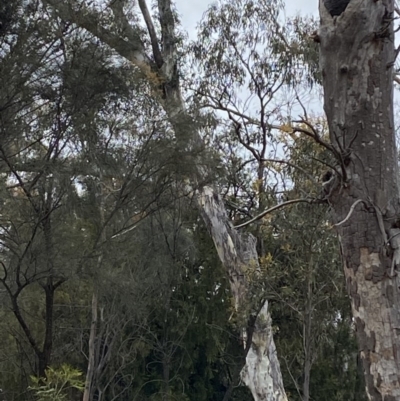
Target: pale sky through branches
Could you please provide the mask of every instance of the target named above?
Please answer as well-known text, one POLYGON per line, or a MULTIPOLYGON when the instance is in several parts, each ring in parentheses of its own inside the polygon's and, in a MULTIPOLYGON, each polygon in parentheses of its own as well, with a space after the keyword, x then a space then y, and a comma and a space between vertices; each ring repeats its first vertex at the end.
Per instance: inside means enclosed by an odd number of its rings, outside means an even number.
MULTIPOLYGON (((189 33, 191 39, 194 39, 195 35, 196 26, 200 20, 203 14, 207 9, 209 5, 215 1, 209 0, 176 0, 176 5, 179 13, 182 19, 183 28, 189 33)), ((285 10, 287 16, 292 16, 299 13, 302 15, 312 15, 317 16, 318 12, 318 0, 286 0, 286 6, 285 10)))

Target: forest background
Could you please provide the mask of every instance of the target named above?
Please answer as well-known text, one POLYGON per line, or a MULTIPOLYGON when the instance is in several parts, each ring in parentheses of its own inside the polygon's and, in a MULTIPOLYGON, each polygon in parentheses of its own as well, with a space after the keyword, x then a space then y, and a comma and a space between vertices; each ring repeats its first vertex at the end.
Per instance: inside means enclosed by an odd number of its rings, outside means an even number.
MULTIPOLYGON (((321 107, 312 109, 309 103, 322 99, 317 45, 312 36, 319 22, 310 16, 284 17, 282 2, 239 0, 213 2, 199 24, 191 42, 179 23, 179 1, 173 17, 182 97, 192 119, 179 121, 180 134, 163 104, 170 90, 151 69, 145 72, 122 56, 123 46, 117 51, 93 34, 94 27, 82 27, 78 16, 97 12, 99 25, 126 38, 139 36, 148 50, 156 48, 136 4, 115 0, 106 7, 100 2, 65 2, 81 8, 72 22, 52 7, 51 2, 3 0, 0 5, 0 243, 0 401, 63 400, 107 401, 120 400, 206 401, 253 400, 253 396, 240 377, 246 358, 243 339, 252 335, 253 315, 268 299, 274 337, 287 399, 307 401, 366 400, 363 375, 335 231, 329 219, 330 207, 320 196, 332 163, 332 155, 311 136, 309 130, 317 130, 322 139, 327 138, 327 124, 321 107), (246 266, 246 296, 239 302, 232 290, 232 274, 226 270, 196 203, 197 190, 209 186, 217 187, 231 223, 241 232, 248 232, 256 242, 258 266, 246 266), (195 125, 203 141, 193 144, 186 133, 195 125)), ((150 9, 158 36, 165 35, 156 6, 150 9)))

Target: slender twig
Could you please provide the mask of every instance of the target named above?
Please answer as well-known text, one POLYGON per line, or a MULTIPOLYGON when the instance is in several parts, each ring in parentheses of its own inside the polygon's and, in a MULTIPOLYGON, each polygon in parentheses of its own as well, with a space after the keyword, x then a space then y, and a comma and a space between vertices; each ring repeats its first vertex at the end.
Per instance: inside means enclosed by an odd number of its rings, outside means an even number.
POLYGON ((306 170, 299 166, 295 164, 285 160, 275 159, 261 159, 262 162, 269 162, 274 163, 285 164, 296 169, 300 171, 305 175, 312 181, 315 183, 317 183, 317 182, 314 177, 309 174, 306 170))
POLYGON ((336 167, 318 158, 312 157, 312 159, 324 165, 325 165, 334 171, 337 175, 337 176, 342 178, 342 175, 336 167))
POLYGON ((357 129, 353 137, 350 141, 349 146, 348 144, 348 149, 351 149, 351 147, 358 135, 359 131, 357 129))
MULTIPOLYGON (((331 152, 338 158, 339 158, 339 154, 337 150, 330 144, 322 139, 314 129, 310 130, 312 131, 297 126, 292 128, 294 133, 295 132, 299 132, 304 134, 314 139, 317 143, 321 145, 331 152)), ((299 121, 295 121, 293 122, 299 123, 303 123, 310 127, 311 125, 303 120, 299 121)))

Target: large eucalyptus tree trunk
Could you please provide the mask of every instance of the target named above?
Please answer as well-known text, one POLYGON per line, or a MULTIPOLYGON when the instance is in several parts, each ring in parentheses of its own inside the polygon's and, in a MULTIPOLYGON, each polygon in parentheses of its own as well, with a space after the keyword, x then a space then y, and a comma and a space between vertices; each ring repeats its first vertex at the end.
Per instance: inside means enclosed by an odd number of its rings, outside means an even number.
MULTIPOLYGON (((43 0, 44 4, 52 7, 63 20, 72 22, 85 29, 109 46, 139 69, 148 81, 174 129, 182 149, 187 156, 203 146, 198 127, 188 113, 181 96, 179 61, 175 23, 175 18, 173 14, 171 0, 158 0, 159 21, 161 29, 161 37, 157 36, 156 30, 145 0, 137 0, 147 27, 152 54, 147 54, 144 44, 141 40, 138 27, 130 24, 124 12, 124 1, 114 0, 108 4, 114 16, 113 24, 119 30, 113 30, 101 25, 99 16, 92 10, 84 8, 81 2, 62 0, 43 0)), ((199 184, 211 173, 204 162, 200 158, 190 161, 194 166, 188 177, 193 184, 193 188, 199 210, 211 234, 219 256, 228 273, 236 310, 246 310, 250 301, 248 281, 246 275, 247 270, 259 268, 255 240, 251 235, 239 234, 229 221, 223 201, 212 187, 199 184)), ((254 307, 248 318, 249 325, 243 328, 246 359, 246 364, 242 372, 242 378, 251 391, 255 401, 287 401, 283 386, 280 368, 272 335, 271 319, 268 309, 268 302, 254 307)))
POLYGON ((393 18, 394 0, 351 0, 347 6, 344 1, 320 0, 321 28, 319 34, 321 63, 324 92, 324 106, 328 121, 331 141, 335 146, 338 163, 335 176, 327 186, 327 195, 334 212, 334 218, 340 237, 344 268, 365 375, 367 391, 370 400, 389 401, 400 400, 400 314, 399 245, 399 200, 397 160, 393 116, 393 64, 395 57, 393 30, 393 18))

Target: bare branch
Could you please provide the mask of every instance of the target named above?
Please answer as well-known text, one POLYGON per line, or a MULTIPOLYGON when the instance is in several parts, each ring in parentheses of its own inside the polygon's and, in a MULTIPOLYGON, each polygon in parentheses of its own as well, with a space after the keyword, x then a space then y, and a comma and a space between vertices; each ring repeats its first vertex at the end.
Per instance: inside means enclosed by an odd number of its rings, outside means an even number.
POLYGON ((260 160, 260 156, 258 150, 252 146, 250 145, 250 141, 245 142, 240 132, 242 127, 242 125, 233 117, 231 113, 228 112, 228 116, 229 118, 232 122, 233 123, 236 135, 237 136, 239 141, 247 150, 251 152, 255 159, 258 161, 260 160))
POLYGON ((40 350, 31 330, 30 329, 22 315, 17 299, 15 296, 11 296, 12 311, 13 313, 20 325, 26 337, 35 353, 39 358, 42 354, 41 350, 40 350))
POLYGON ((268 162, 274 163, 285 164, 298 170, 302 172, 308 178, 314 183, 317 184, 317 182, 313 176, 309 174, 306 170, 299 166, 290 162, 285 160, 275 159, 262 159, 261 161, 265 163, 268 162))
POLYGON ((235 226, 236 229, 242 228, 253 223, 258 220, 271 213, 274 211, 286 206, 297 203, 310 203, 313 201, 310 199, 296 199, 294 200, 290 200, 274 206, 264 211, 250 220, 246 222, 239 225, 235 226))
POLYGON ((345 223, 351 216, 354 211, 354 210, 358 203, 363 202, 363 200, 361 199, 359 199, 355 201, 351 207, 348 214, 345 218, 345 219, 340 222, 336 224, 333 225, 337 227, 345 223))
POLYGON ((10 162, 3 148, 0 145, 0 153, 1 153, 3 157, 2 158, 5 163, 8 167, 14 176, 17 180, 19 185, 22 189, 27 198, 31 204, 32 208, 35 210, 36 213, 40 212, 34 200, 30 191, 27 187, 26 184, 10 162))
POLYGON ((342 175, 336 167, 325 161, 315 157, 311 157, 311 159, 316 161, 328 167, 336 173, 338 177, 342 178, 342 175))
POLYGON ((207 97, 212 100, 216 104, 210 103, 206 103, 202 105, 202 108, 210 108, 214 110, 221 110, 236 116, 244 120, 244 124, 249 124, 254 125, 258 127, 262 127, 264 125, 266 128, 271 129, 282 130, 282 127, 279 125, 270 124, 265 122, 263 124, 257 119, 243 113, 236 109, 231 108, 222 104, 221 100, 210 94, 197 90, 196 89, 196 93, 202 96, 207 97))
POLYGON ((151 42, 154 58, 158 68, 161 68, 163 64, 163 58, 159 47, 158 40, 154 25, 150 14, 145 0, 138 0, 138 3, 145 21, 149 34, 151 42))
MULTIPOLYGON (((171 0, 158 0, 158 8, 159 12, 162 35, 163 51, 163 55, 164 61, 168 61, 169 63, 173 60, 169 60, 175 55, 176 48, 175 31, 175 22, 172 10, 171 0)), ((166 71, 167 76, 169 79, 172 75, 172 71, 166 71)))
POLYGON ((393 65, 394 65, 396 61, 400 51, 400 46, 399 46, 395 49, 395 53, 393 61, 393 65))
POLYGON ((296 90, 296 99, 301 107, 303 111, 304 119, 306 121, 308 121, 309 120, 306 108, 300 98, 296 90))
POLYGON ((300 120, 296 121, 293 122, 298 123, 305 124, 306 126, 310 128, 310 130, 302 128, 297 126, 293 127, 293 131, 302 133, 312 138, 319 144, 330 151, 338 158, 339 154, 337 150, 329 143, 323 140, 313 126, 307 121, 303 119, 300 120))

